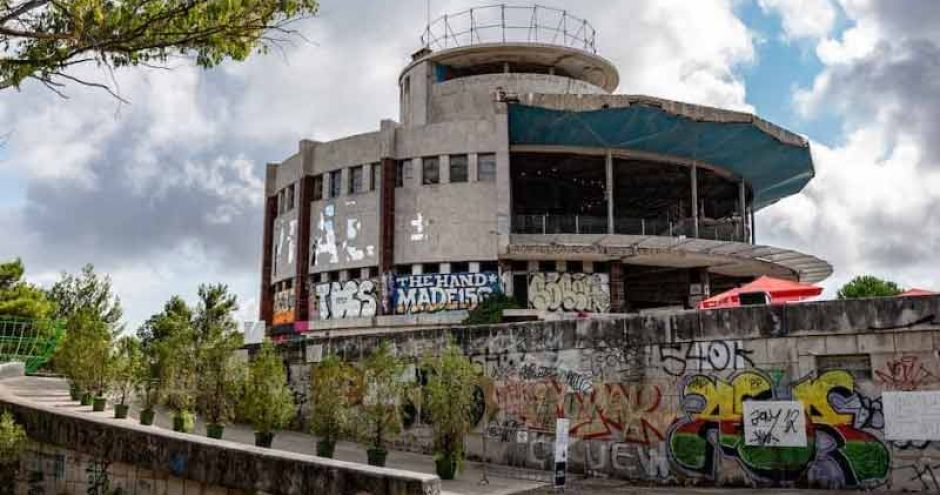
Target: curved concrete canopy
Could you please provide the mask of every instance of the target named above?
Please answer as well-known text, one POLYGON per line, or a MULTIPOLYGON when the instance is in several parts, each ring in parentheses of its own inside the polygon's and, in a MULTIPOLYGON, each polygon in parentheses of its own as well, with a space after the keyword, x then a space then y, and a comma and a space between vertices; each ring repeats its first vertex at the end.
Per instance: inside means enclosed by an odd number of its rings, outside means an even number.
POLYGON ((538 43, 516 42, 506 43, 487 43, 471 45, 430 52, 408 65, 401 73, 399 79, 415 65, 426 61, 430 61, 455 68, 466 68, 498 62, 505 62, 523 64, 530 64, 555 67, 574 78, 593 84, 611 93, 619 83, 619 74, 613 64, 604 58, 580 49, 557 45, 538 43))
POLYGON ((563 234, 511 234, 506 259, 537 259, 542 255, 548 260, 576 256, 583 259, 604 260, 618 259, 631 264, 679 268, 708 267, 710 272, 728 276, 743 277, 766 275, 808 283, 820 282, 832 274, 832 268, 830 264, 814 256, 787 249, 743 243, 679 237, 602 234, 587 235, 563 234))

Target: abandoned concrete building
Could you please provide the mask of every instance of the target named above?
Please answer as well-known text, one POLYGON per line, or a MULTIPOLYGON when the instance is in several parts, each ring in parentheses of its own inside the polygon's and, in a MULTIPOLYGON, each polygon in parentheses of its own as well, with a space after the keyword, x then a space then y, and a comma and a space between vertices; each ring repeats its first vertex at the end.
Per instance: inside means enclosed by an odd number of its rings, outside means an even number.
POLYGON ((761 275, 814 283, 831 275, 831 265, 809 254, 758 244, 754 218, 758 210, 801 190, 815 174, 808 144, 803 138, 750 114, 643 96, 613 93, 620 79, 616 67, 595 52, 595 32, 587 21, 548 8, 496 6, 444 17, 426 27, 422 46, 399 74, 400 112, 398 121, 381 120, 378 130, 327 142, 301 140, 297 153, 267 167, 260 313, 271 335, 285 338, 317 329, 454 323, 489 294, 504 292, 533 312, 624 313, 660 307, 691 308, 701 299, 761 275), (543 21, 512 26, 512 16, 543 21), (503 19, 496 24, 481 20, 488 15, 503 19))

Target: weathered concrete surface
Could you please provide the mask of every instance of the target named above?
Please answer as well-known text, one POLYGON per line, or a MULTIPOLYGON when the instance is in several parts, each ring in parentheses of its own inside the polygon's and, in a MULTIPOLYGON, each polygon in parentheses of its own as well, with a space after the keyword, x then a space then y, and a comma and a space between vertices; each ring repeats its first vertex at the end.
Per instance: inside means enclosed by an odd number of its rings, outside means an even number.
MULTIPOLYGON (((388 342, 413 368, 418 380, 421 356, 439 351, 449 340, 457 344, 478 368, 476 427, 466 444, 473 459, 483 456, 482 441, 487 439, 487 459, 504 465, 551 470, 556 417, 570 419, 569 467, 578 472, 585 470, 644 483, 676 485, 760 486, 940 492, 940 441, 893 441, 884 437, 886 419, 882 404, 882 392, 940 392, 940 296, 827 302, 655 315, 397 331, 346 336, 340 332, 309 337, 289 367, 296 400, 304 406, 311 361, 332 352, 351 362, 367 357, 380 342, 388 342), (796 456, 771 446, 748 446, 744 441, 743 408, 746 401, 786 401, 799 404, 806 415, 807 441, 796 456), (722 430, 722 445, 712 438, 722 430)), ((405 403, 406 429, 398 440, 398 447, 425 453, 430 447, 429 427, 423 420, 419 393, 405 403)))
POLYGON ((273 494, 304 494, 311 493, 393 495, 417 494, 432 495, 440 493, 440 480, 434 475, 371 466, 272 449, 265 449, 233 442, 214 440, 194 435, 183 434, 159 428, 141 426, 131 421, 117 421, 101 415, 92 415, 68 408, 49 405, 48 391, 37 388, 33 394, 16 394, 7 389, 0 380, 0 403, 11 410, 33 441, 66 449, 108 463, 118 463, 200 484, 202 488, 222 488, 248 492, 262 491, 273 494))

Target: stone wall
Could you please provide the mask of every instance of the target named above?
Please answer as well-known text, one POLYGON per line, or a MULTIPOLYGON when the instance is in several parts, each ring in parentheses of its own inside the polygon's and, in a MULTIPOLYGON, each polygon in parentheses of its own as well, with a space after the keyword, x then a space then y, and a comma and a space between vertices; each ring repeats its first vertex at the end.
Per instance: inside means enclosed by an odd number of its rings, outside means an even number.
POLYGON ((0 382, 0 406, 10 409, 33 443, 20 465, 27 476, 24 493, 54 494, 65 493, 113 493, 116 488, 126 489, 124 493, 155 494, 237 494, 241 493, 298 494, 307 493, 344 494, 434 495, 440 493, 440 480, 435 476, 328 459, 189 435, 123 421, 119 424, 111 419, 93 417, 79 412, 54 407, 5 392, 0 382))
MULTIPOLYGON (((485 437, 488 460, 501 464, 549 469, 556 416, 570 418, 571 467, 623 478, 668 484, 801 486, 922 491, 940 490, 935 474, 940 468, 940 444, 928 441, 889 441, 884 438, 883 391, 940 390, 940 296, 828 302, 617 318, 433 329, 369 335, 314 337, 291 366, 299 401, 304 402, 310 362, 332 351, 350 361, 360 360, 386 339, 415 367, 419 356, 439 350, 448 339, 459 345, 478 367, 476 428, 468 443, 471 457, 480 458, 485 437), (775 446, 770 434, 759 446, 745 439, 744 404, 752 400, 770 408, 768 401, 785 401, 802 409, 804 446, 775 446)), ((422 420, 419 389, 402 404, 406 429, 398 440, 400 448, 428 451, 430 430, 422 420)))

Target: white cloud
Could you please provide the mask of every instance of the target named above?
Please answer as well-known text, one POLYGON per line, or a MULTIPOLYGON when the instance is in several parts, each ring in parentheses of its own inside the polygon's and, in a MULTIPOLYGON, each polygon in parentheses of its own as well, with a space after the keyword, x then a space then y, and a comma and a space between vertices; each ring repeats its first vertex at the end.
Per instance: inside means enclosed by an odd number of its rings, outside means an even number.
POLYGON ((780 15, 785 37, 792 40, 804 38, 821 38, 827 36, 834 27, 837 16, 836 7, 831 0, 758 0, 761 9, 767 12, 775 12, 780 15))

